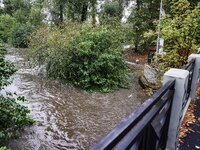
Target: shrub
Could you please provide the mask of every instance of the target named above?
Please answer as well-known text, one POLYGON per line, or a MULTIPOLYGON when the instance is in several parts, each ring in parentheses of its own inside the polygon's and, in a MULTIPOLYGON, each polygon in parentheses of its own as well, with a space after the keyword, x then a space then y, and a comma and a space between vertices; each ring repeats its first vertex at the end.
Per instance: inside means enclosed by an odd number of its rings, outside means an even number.
POLYGON ((3 87, 4 86, 8 85, 8 80, 11 75, 16 71, 15 66, 11 63, 7 61, 4 60, 4 56, 6 52, 6 50, 3 44, 0 41, 0 91, 3 87))
POLYGON ((127 73, 125 61, 122 58, 122 49, 117 44, 113 42, 114 40, 111 33, 105 28, 94 28, 96 29, 89 28, 83 29, 80 35, 76 37, 74 41, 70 43, 70 47, 73 51, 69 66, 70 74, 70 78, 76 85, 80 86, 85 89, 98 89, 104 92, 106 92, 116 88, 123 87, 126 85, 125 78, 125 74, 127 73))
POLYGON ((28 38, 31 34, 33 30, 33 29, 32 25, 28 24, 18 24, 12 28, 12 43, 14 47, 25 48, 29 47, 28 46, 29 41, 28 39, 30 38, 28 38))
POLYGON ((6 52, 6 49, 3 43, 2 42, 1 40, 0 42, 0 58, 3 57, 6 52))
POLYGON ((14 25, 16 22, 16 20, 12 17, 8 15, 0 15, 0 39, 4 40, 3 41, 3 42, 7 42, 8 40, 11 36, 11 29, 14 25))
POLYGON ((81 28, 76 29, 68 28, 61 31, 57 30, 50 31, 46 37, 44 38, 37 35, 43 35, 45 34, 38 33, 32 37, 31 46, 33 51, 34 52, 30 54, 33 56, 35 55, 38 61, 46 65, 47 72, 50 77, 63 79, 71 82, 77 86, 87 90, 98 90, 103 92, 107 92, 120 87, 127 87, 127 83, 125 77, 127 73, 127 67, 125 62, 122 57, 122 49, 120 46, 120 42, 117 42, 115 37, 112 36, 112 32, 105 27, 92 27, 88 25, 85 25, 81 28), (38 45, 37 47, 38 41, 44 41, 38 45))
POLYGON ((158 68, 161 75, 164 75, 162 74, 171 68, 181 68, 188 62, 183 58, 185 57, 182 57, 178 54, 176 50, 174 50, 167 52, 165 55, 159 56, 157 62, 153 62, 155 63, 153 65, 157 66, 155 67, 158 68))
POLYGON ((0 96, 0 114, 1 118, 0 123, 0 141, 6 139, 4 138, 8 138, 12 137, 13 133, 14 130, 15 132, 15 129, 21 127, 25 125, 34 123, 34 121, 26 115, 31 112, 30 111, 27 107, 24 106, 19 104, 17 101, 25 101, 27 100, 23 97, 13 98, 12 94, 11 94, 7 96, 0 96))
POLYGON ((199 41, 200 19, 199 15, 200 13, 200 1, 194 9, 191 9, 190 3, 186 0, 180 0, 178 1, 173 3, 172 7, 171 5, 171 10, 172 14, 168 15, 166 15, 162 22, 162 28, 161 32, 162 36, 165 40, 165 51, 169 51, 176 50, 178 54, 179 54, 182 59, 183 57, 185 62, 186 62, 190 54, 195 52, 196 50, 200 45, 199 41))
POLYGON ((0 56, 0 91, 2 87, 7 85, 9 84, 8 80, 9 78, 16 70, 13 64, 7 61, 4 61, 4 57, 2 56, 0 56))

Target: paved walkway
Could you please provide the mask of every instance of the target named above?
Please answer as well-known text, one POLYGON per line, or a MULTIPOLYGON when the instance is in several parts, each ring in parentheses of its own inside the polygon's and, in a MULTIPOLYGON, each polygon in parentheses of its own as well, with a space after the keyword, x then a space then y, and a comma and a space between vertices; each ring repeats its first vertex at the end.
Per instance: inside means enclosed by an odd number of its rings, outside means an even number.
POLYGON ((198 99, 197 101, 196 99, 196 103, 195 101, 197 107, 196 108, 194 112, 197 122, 194 124, 190 125, 190 127, 189 128, 193 130, 189 132, 191 133, 187 133, 189 134, 184 138, 184 143, 181 144, 179 150, 198 150, 198 149, 200 150, 200 99, 198 99))

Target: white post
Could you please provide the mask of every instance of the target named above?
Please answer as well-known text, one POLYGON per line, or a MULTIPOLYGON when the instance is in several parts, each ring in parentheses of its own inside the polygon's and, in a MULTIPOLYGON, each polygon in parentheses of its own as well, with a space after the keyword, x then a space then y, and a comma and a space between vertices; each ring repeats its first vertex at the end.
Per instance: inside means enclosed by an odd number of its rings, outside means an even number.
POLYGON ((197 87, 200 77, 200 54, 191 54, 188 59, 188 61, 192 61, 190 60, 195 59, 195 63, 193 75, 192 79, 191 90, 190 96, 192 100, 194 100, 196 96, 196 91, 197 87))
POLYGON ((175 79, 175 88, 174 95, 173 99, 172 106, 171 114, 169 127, 168 136, 166 150, 173 150, 177 149, 178 140, 179 130, 182 118, 181 119, 182 107, 183 101, 184 101, 186 97, 186 93, 188 81, 189 75, 189 71, 181 69, 171 69, 165 73, 164 76, 163 84, 164 84, 169 81, 175 79))

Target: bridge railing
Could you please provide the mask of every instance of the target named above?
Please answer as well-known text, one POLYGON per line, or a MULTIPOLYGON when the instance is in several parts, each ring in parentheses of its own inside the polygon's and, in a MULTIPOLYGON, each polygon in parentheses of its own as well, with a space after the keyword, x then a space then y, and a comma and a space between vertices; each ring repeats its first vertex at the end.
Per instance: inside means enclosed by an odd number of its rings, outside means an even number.
POLYGON ((178 142, 178 135, 180 126, 188 106, 194 94, 193 90, 196 90, 197 82, 199 81, 200 67, 200 55, 192 54, 189 59, 189 63, 184 70, 182 69, 171 69, 165 73, 163 81, 163 86, 140 107, 136 111, 132 113, 112 130, 109 134, 102 139, 102 140, 92 147, 92 150, 108 150, 112 149, 121 150, 125 149, 142 150, 155 150, 166 149, 173 150, 177 148, 178 142))
POLYGON ((162 87, 151 97, 135 112, 130 115, 116 127, 104 138, 96 145, 92 148, 95 150, 98 149, 107 149, 109 150, 113 148, 122 150, 123 149, 131 148, 135 148, 143 150, 144 149, 148 149, 148 147, 165 147, 166 142, 159 142, 162 141, 166 141, 167 136, 167 132, 169 125, 170 111, 173 97, 175 81, 170 81, 162 87))

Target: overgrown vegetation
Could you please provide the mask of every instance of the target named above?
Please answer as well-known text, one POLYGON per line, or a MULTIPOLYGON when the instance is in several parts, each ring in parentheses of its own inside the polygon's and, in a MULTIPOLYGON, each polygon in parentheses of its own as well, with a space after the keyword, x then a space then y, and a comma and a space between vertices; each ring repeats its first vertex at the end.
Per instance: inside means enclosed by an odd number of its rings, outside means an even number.
MULTIPOLYGON (((104 92, 108 92, 122 87, 124 88, 128 87, 128 70, 125 62, 122 56, 123 51, 122 45, 127 44, 131 44, 135 52, 146 52, 149 46, 154 46, 156 42, 157 28, 154 23, 159 19, 160 0, 106 0, 104 4, 100 7, 101 11, 97 9, 98 0, 36 0, 32 1, 24 0, 3 0, 4 7, 0 8, 0 39, 7 43, 19 48, 25 48, 29 46, 29 58, 37 64, 45 66, 49 77, 64 80, 70 82, 76 86, 88 90, 95 90, 104 92), (127 22, 122 24, 121 22, 123 15, 124 9, 131 1, 135 3, 127 22), (99 24, 95 21, 99 16, 99 24)), ((179 68, 185 64, 189 54, 196 51, 200 44, 200 4, 198 0, 163 0, 163 6, 167 15, 161 20, 161 32, 160 36, 164 38, 165 42, 164 50, 166 54, 159 57, 156 66, 162 73, 170 67, 179 68)), ((19 105, 18 101, 25 101, 24 97, 19 97, 7 94, 7 96, 0 95, 0 142, 4 139, 11 137, 13 132, 17 128, 33 122, 27 115, 29 111, 26 107, 19 105)), ((16 70, 13 64, 4 60, 4 56, 6 52, 5 47, 0 43, 0 91, 10 83, 9 78, 16 70)))
POLYGON ((27 48, 29 43, 29 37, 31 34, 33 30, 33 26, 29 24, 16 24, 12 29, 12 35, 11 37, 12 45, 17 48, 27 48))
MULTIPOLYGON (((94 90, 104 92, 108 92, 122 87, 124 88, 128 87, 128 70, 125 62, 122 56, 123 51, 122 44, 132 44, 134 52, 146 52, 149 46, 155 45, 157 30, 154 23, 159 17, 160 0, 134 0, 135 4, 129 17, 126 23, 121 23, 123 15, 124 9, 132 0, 106 0, 104 4, 100 7, 101 11, 97 9, 98 0, 36 0, 32 1, 24 0, 3 0, 4 7, 0 7, 0 39, 4 42, 10 44, 18 48, 27 48, 29 45, 29 59, 31 59, 37 64, 46 66, 47 74, 50 78, 65 80, 81 88, 88 90, 94 90), (97 24, 96 17, 101 21, 97 24)), ((166 15, 161 22, 161 35, 165 40, 164 50, 166 54, 159 57, 155 65, 162 73, 170 67, 179 68, 183 66, 187 61, 188 55, 196 50, 200 45, 200 5, 199 0, 163 0, 163 7, 166 11, 166 15)), ((34 122, 28 116, 29 110, 25 107, 19 104, 18 101, 26 101, 25 97, 19 97, 8 93, 6 96, 0 95, 0 143, 12 136, 15 129, 34 122)), ((16 70, 13 64, 3 59, 6 52, 5 46, 0 43, 0 90, 11 83, 9 78, 16 70)), ((2 146, 2 150, 7 149, 2 146)), ((152 90, 148 91, 151 95, 152 90)))
POLYGON ((129 18, 130 25, 131 27, 130 36, 131 36, 130 40, 133 42, 134 46, 134 50, 137 52, 143 52, 147 51, 147 50, 150 45, 154 45, 155 44, 151 44, 154 42, 155 38, 146 38, 145 36, 145 32, 147 32, 149 30, 155 30, 155 26, 154 26, 153 22, 159 18, 159 14, 160 0, 137 0, 136 3, 136 5, 129 18))
POLYGON ((16 19, 7 14, 5 15, 0 15, 0 39, 4 40, 2 41, 4 42, 8 42, 9 38, 10 38, 12 33, 11 30, 15 23, 16 23, 16 19))
POLYGON ((61 31, 59 29, 55 28, 49 31, 43 29, 38 31, 31 39, 31 45, 32 51, 31 55, 36 57, 38 62, 46 65, 47 72, 50 77, 63 79, 71 82, 77 86, 87 90, 97 90, 107 92, 120 87, 127 87, 127 81, 125 77, 127 72, 126 64, 122 57, 122 49, 120 44, 116 38, 112 36, 112 32, 106 27, 92 27, 91 25, 85 24, 85 25, 72 29, 70 25, 61 31), (41 42, 40 40, 42 35, 43 37, 47 31, 48 33, 41 42))
MULTIPOLYGON (((1 147, 4 143, 3 141, 13 136, 13 134, 16 128, 18 128, 28 124, 32 124, 34 121, 26 115, 30 112, 27 107, 21 105, 16 101, 25 101, 27 100, 23 97, 17 97, 17 96, 10 93, 5 94, 7 95, 0 95, 0 118, 1 116, 0 123, 0 145, 1 147)), ((0 90, 1 90, 6 86, 10 84, 9 78, 16 70, 13 64, 9 62, 4 60, 4 56, 6 52, 6 50, 3 44, 1 42, 0 45, 0 90)), ((0 149, 4 149, 6 148, 2 148, 0 149)))
MULTIPOLYGON (((58 78, 70 81, 77 86, 86 89, 97 89, 101 91, 108 91, 125 85, 124 77, 126 73, 126 66, 121 57, 122 53, 120 46, 127 43, 133 45, 134 52, 146 52, 150 46, 154 46, 156 42, 157 28, 154 23, 159 18, 160 0, 136 0, 131 14, 126 23, 121 23, 125 7, 129 5, 132 0, 105 0, 105 3, 100 7, 101 11, 97 9, 98 0, 76 0, 72 1, 58 0, 46 1, 48 0, 36 0, 32 2, 24 0, 3 0, 4 6, 1 10, 1 15, 0 20, 7 20, 0 23, 1 30, 0 37, 6 42, 10 40, 15 47, 23 48, 31 45, 31 53, 30 57, 36 59, 38 63, 45 65, 49 77, 58 78), (116 76, 109 74, 115 70, 116 76), (99 24, 96 23, 96 17, 99 17, 99 24), (150 36, 146 36, 147 31, 151 32, 150 36), (50 17, 46 18, 45 10, 50 17), (50 23, 45 25, 45 22, 50 23)), ((165 39, 165 45, 164 49, 167 54, 159 58, 159 67, 161 71, 165 71, 170 67, 179 67, 185 64, 187 58, 190 53, 194 52, 199 45, 200 33, 199 4, 198 0, 163 0, 163 7, 166 11, 166 16, 161 20, 161 32, 160 36, 165 39)))
POLYGON ((197 4, 194 8, 190 6, 190 3, 186 0, 180 0, 178 1, 173 3, 171 7, 171 14, 167 14, 163 19, 162 22, 161 31, 161 35, 165 40, 165 45, 164 49, 166 53, 167 54, 163 55, 158 59, 159 69, 163 72, 167 70, 171 67, 174 68, 180 68, 186 64, 187 62, 188 57, 191 53, 195 53, 197 52, 197 48, 200 47, 199 39, 200 23, 200 3, 197 4))

